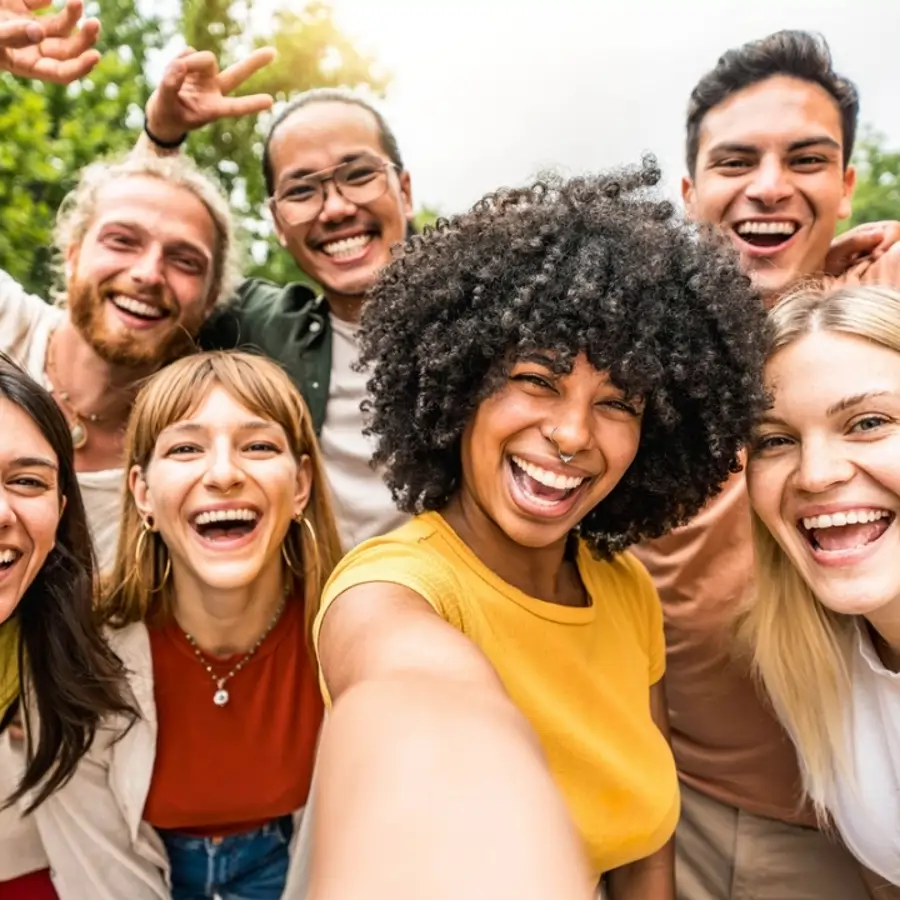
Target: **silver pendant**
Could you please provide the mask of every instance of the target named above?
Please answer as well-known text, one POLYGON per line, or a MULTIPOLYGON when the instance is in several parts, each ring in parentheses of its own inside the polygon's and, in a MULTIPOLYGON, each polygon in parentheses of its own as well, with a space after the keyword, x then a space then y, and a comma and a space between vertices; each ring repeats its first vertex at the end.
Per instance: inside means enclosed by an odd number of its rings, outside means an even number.
POLYGON ((84 447, 87 442, 87 430, 84 424, 80 418, 76 418, 72 424, 70 430, 74 449, 78 450, 84 447))
POLYGON ((213 699, 214 704, 220 707, 224 706, 229 702, 230 696, 227 690, 222 687, 215 692, 213 699))

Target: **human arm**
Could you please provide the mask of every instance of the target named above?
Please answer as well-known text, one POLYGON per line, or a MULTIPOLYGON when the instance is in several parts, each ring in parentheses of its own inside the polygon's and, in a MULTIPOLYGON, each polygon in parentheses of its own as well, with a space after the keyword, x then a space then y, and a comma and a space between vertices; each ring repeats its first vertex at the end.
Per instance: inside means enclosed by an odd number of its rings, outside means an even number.
POLYGON ((445 621, 414 591, 394 585, 369 582, 340 594, 326 613, 318 637, 319 662, 334 705, 324 730, 317 767, 310 900, 342 900, 359 895, 362 884, 367 900, 447 900, 515 897, 519 900, 589 899, 594 889, 581 844, 531 728, 506 695, 490 663, 470 641, 445 621))
POLYGON ((885 220, 856 226, 833 240, 826 259, 825 274, 832 277, 841 277, 856 268, 862 266, 866 268, 880 259, 892 247, 900 243, 900 221, 885 220))
POLYGON ((0 68, 22 78, 31 78, 63 84, 67 84, 89 73, 100 59, 100 55, 93 47, 100 33, 100 22, 95 19, 87 19, 80 29, 75 30, 83 11, 83 0, 67 0, 64 8, 56 14, 38 17, 36 11, 48 7, 51 0, 0 0, 0 68))
MULTIPOLYGON (((675 900, 674 853, 674 837, 659 850, 648 856, 614 870, 608 874, 608 900, 675 900)), ((651 717, 668 742, 670 738, 667 702, 663 680, 650 687, 650 699, 651 717)))
MULTIPOLYGON (((274 100, 268 93, 234 97, 229 96, 255 73, 275 59, 274 49, 265 47, 256 49, 245 58, 220 71, 215 55, 207 51, 196 52, 190 47, 168 64, 158 86, 149 99, 145 111, 147 128, 158 141, 167 144, 176 144, 190 132, 223 118, 256 114, 270 108, 274 100)), ((166 148, 151 139, 143 132, 136 148, 140 150, 147 150, 162 156, 178 154, 179 147, 166 148)))

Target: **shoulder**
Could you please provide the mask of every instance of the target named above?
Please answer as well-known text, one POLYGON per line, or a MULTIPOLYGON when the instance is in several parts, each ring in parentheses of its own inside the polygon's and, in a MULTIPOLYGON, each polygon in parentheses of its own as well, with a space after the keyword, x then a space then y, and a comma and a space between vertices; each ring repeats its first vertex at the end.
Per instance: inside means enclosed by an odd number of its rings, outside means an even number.
POLYGON ((64 314, 60 308, 50 305, 39 297, 29 293, 5 271, 0 270, 0 350, 18 358, 20 354, 28 352, 27 345, 33 332, 43 324, 48 328, 55 324, 64 314))
POLYGON ((662 612, 658 592, 645 566, 629 551, 622 552, 608 560, 593 559, 586 547, 582 546, 579 566, 589 594, 603 616, 614 616, 630 623, 649 639, 650 633, 662 628, 662 612))

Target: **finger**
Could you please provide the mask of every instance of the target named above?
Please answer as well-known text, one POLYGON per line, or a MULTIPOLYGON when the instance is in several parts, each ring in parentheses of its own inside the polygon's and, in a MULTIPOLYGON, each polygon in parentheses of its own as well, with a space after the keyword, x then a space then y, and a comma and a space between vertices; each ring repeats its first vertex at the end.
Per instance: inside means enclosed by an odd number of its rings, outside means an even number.
POLYGON ((214 54, 208 51, 193 52, 181 58, 179 62, 186 67, 187 71, 192 74, 214 76, 218 73, 218 61, 214 54))
POLYGON ((15 20, 0 22, 0 48, 21 48, 31 46, 44 39, 44 31, 40 24, 30 19, 15 19, 15 20))
POLYGON ((31 11, 36 11, 45 8, 51 4, 51 0, 24 0, 24 4, 27 9, 31 11))
POLYGON ((45 33, 48 37, 65 37, 72 33, 76 27, 83 13, 83 5, 82 0, 69 0, 64 8, 56 14, 42 17, 41 21, 44 27, 45 33))
POLYGON ((177 95, 185 81, 187 69, 182 60, 176 57, 167 67, 165 71, 158 87, 158 92, 161 98, 164 103, 174 102, 177 95))
POLYGON ((224 98, 220 106, 218 117, 238 117, 255 114, 270 109, 274 102, 274 98, 266 94, 257 94, 234 98, 224 98))
POLYGON ((65 60, 76 59, 88 50, 92 48, 97 38, 97 33, 93 30, 82 30, 68 37, 62 38, 49 38, 41 42, 39 49, 42 56, 57 60, 65 60))
POLYGON ((62 84, 68 84, 88 74, 99 61, 101 57, 100 53, 94 50, 90 50, 75 59, 62 61, 46 58, 42 58, 30 67, 30 76, 62 84))
POLYGON ((276 54, 273 48, 266 47, 255 50, 246 58, 230 66, 221 72, 219 79, 220 88, 223 94, 230 93, 259 70, 268 65, 275 59, 276 54))

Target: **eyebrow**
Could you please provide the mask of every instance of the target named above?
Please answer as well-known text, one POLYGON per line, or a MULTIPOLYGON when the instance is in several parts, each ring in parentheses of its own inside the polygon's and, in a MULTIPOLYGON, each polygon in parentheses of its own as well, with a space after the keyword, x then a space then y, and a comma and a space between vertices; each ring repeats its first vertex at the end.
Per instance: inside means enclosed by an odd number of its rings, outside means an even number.
POLYGON ((339 162, 331 166, 316 170, 305 168, 294 169, 282 177, 281 182, 289 181, 293 179, 301 178, 321 172, 325 172, 330 171, 344 164, 355 161, 360 158, 366 156, 378 156, 371 151, 363 150, 346 154, 342 156, 339 162))
POLYGON ((46 458, 40 457, 20 457, 12 460, 12 466, 22 468, 40 467, 49 469, 53 471, 58 471, 58 467, 56 463, 46 458))
MULTIPOLYGON (((840 144, 832 138, 826 135, 806 138, 791 142, 788 146, 788 153, 817 146, 824 146, 836 150, 841 150, 840 144)), ((712 146, 708 152, 709 156, 724 153, 738 153, 749 154, 758 153, 759 149, 756 145, 737 142, 724 142, 712 146)))
MULTIPOLYGON (((200 423, 192 422, 184 422, 174 424, 165 429, 163 433, 182 433, 186 432, 190 433, 207 432, 209 427, 200 423)), ((276 423, 263 420, 250 420, 237 426, 236 431, 274 430, 280 428, 276 423)))
POLYGON ((866 401, 878 397, 882 397, 890 394, 890 391, 878 391, 866 392, 846 397, 828 408, 825 416, 830 417, 845 411, 866 401))

